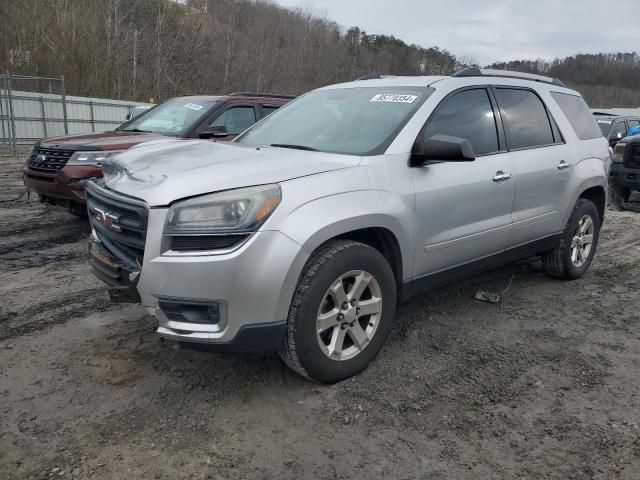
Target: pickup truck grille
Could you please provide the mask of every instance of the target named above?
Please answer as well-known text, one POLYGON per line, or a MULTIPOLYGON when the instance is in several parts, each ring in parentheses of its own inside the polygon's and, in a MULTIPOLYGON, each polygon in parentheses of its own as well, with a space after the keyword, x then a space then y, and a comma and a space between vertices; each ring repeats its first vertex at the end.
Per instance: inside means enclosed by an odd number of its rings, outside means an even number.
POLYGON ((148 212, 146 204, 141 200, 119 194, 107 188, 100 187, 91 181, 86 183, 86 198, 90 224, 103 247, 113 256, 130 268, 139 269, 143 261, 148 219, 148 212))
POLYGON ((74 152, 73 150, 51 149, 36 147, 33 150, 28 160, 28 165, 30 169, 38 171, 49 172, 55 172, 61 170, 66 164, 74 152))
POLYGON ((631 153, 630 157, 628 161, 628 168, 640 169, 640 143, 636 143, 634 142, 631 146, 631 153))

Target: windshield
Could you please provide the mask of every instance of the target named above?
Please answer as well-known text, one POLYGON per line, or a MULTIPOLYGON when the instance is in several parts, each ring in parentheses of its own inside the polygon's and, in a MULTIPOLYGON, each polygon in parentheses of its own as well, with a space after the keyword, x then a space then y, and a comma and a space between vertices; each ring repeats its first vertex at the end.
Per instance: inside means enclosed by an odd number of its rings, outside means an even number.
POLYGON ((612 121, 610 120, 597 120, 597 123, 600 128, 602 132, 603 136, 607 137, 611 129, 612 121))
POLYGON ((147 132, 170 136, 184 136, 190 132, 211 110, 216 105, 220 102, 197 99, 179 98, 163 103, 145 112, 122 125, 118 130, 147 132))
POLYGON ((331 89, 311 92, 279 109, 251 128, 237 139, 236 142, 253 145, 270 145, 343 154, 362 155, 373 155, 383 153, 409 119, 434 90, 427 87, 359 87, 355 88, 331 89))
POLYGON ((144 112, 150 108, 151 107, 145 106, 136 106, 135 108, 134 106, 131 112, 131 118, 134 118, 140 115, 144 112))

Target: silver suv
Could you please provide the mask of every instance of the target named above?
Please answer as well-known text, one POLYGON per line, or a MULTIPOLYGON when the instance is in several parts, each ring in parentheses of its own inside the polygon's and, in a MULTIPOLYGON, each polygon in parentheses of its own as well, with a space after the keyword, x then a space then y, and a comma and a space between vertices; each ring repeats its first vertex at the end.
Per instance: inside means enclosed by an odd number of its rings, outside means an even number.
POLYGON ((335 382, 360 372, 375 358, 394 324, 398 304, 424 288, 535 253, 542 256, 546 270, 557 279, 577 279, 585 274, 594 256, 604 212, 609 158, 608 145, 581 96, 554 79, 509 72, 468 69, 450 77, 379 77, 326 87, 308 93, 257 123, 229 145, 205 141, 163 140, 132 148, 104 164, 104 184, 88 184, 87 201, 93 233, 89 259, 96 275, 108 283, 113 301, 139 302, 159 320, 158 334, 177 341, 209 343, 220 351, 275 352, 295 371, 318 382, 335 382))

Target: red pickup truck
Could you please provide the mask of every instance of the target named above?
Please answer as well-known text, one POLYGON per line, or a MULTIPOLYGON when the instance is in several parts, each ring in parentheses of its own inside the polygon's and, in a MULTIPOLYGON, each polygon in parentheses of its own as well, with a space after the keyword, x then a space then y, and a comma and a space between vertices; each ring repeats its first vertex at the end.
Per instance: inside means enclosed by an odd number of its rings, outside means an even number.
POLYGON ((221 141, 229 141, 259 120, 288 102, 294 97, 276 94, 263 94, 241 92, 223 96, 187 96, 174 98, 156 106, 125 123, 113 131, 96 134, 71 135, 44 139, 35 144, 23 167, 23 179, 28 190, 37 193, 41 201, 65 207, 74 214, 85 215, 85 198, 83 180, 102 176, 101 162, 108 157, 141 143, 168 137, 191 139, 195 138, 214 139, 221 141))

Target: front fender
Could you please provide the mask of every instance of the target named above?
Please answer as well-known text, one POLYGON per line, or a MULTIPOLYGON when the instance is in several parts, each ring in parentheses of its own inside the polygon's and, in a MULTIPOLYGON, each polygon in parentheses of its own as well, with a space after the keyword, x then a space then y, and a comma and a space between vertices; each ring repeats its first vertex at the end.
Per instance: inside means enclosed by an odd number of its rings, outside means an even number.
POLYGON ((403 280, 407 280, 412 272, 413 250, 413 205, 402 201, 400 197, 381 190, 360 190, 336 194, 316 199, 302 205, 290 213, 280 225, 279 230, 301 245, 310 254, 326 241, 346 233, 367 228, 385 228, 394 235, 400 248, 402 262, 403 280))

